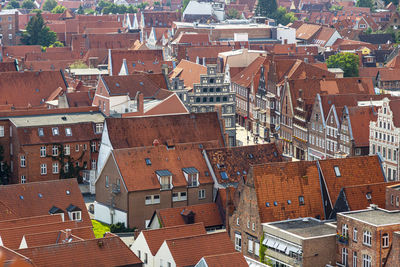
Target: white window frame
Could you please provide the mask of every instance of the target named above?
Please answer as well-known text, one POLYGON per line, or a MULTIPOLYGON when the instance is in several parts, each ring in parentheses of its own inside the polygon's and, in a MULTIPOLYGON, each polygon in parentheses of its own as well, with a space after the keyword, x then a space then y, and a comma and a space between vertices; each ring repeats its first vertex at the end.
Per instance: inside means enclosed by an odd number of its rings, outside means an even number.
POLYGON ((357 258, 357 253, 355 250, 353 253, 352 261, 352 265, 353 267, 357 267, 357 262, 358 256, 357 258))
POLYGON ((47 164, 43 163, 45 164, 41 164, 40 168, 41 166, 41 175, 47 175, 47 164))
POLYGON ((46 157, 46 146, 41 146, 40 149, 40 157, 46 157))
POLYGON ((52 148, 52 155, 54 156, 58 156, 59 151, 58 150, 58 146, 57 145, 53 145, 52 148))
POLYGON ((253 253, 254 251, 254 241, 249 239, 248 240, 248 251, 249 253, 253 253))
POLYGON ((74 212, 70 212, 70 220, 77 221, 81 221, 82 219, 82 212, 80 211, 72 211, 74 212))
POLYGON ((358 232, 357 228, 354 228, 353 231, 353 241, 356 242, 357 242, 358 238, 358 232))
POLYGON ((53 126, 52 131, 53 136, 55 136, 59 135, 59 131, 58 127, 54 127, 53 126))
POLYGON ((367 254, 363 254, 363 265, 361 266, 366 267, 371 267, 372 265, 372 261, 371 256, 370 256, 367 254))
POLYGON ((389 247, 389 235, 390 234, 387 233, 383 234, 382 239, 382 247, 385 248, 389 247))
POLYGON ((242 239, 240 234, 235 233, 235 250, 240 251, 242 250, 242 239))
POLYGON ((185 191, 181 192, 174 192, 172 195, 172 201, 175 202, 182 201, 186 201, 187 199, 187 192, 185 191), (175 195, 177 196, 174 196, 175 195))
POLYGON ((65 144, 64 147, 64 154, 66 155, 70 155, 70 145, 69 144, 65 144))
POLYGON ((58 174, 59 172, 59 166, 58 162, 54 162, 52 165, 52 170, 53 174, 58 174))
POLYGON ((91 168, 92 170, 96 170, 97 165, 97 161, 94 159, 92 159, 91 162, 91 168))
POLYGON ((341 262, 343 266, 348 266, 348 249, 345 247, 343 247, 342 250, 342 262, 341 262))
POLYGON ((160 203, 160 195, 146 195, 145 198, 145 205, 149 205, 158 204, 160 203))
POLYGON ((26 176, 25 175, 21 175, 21 184, 25 184, 27 181, 26 176))
POLYGON ((198 199, 205 199, 206 197, 206 190, 204 189, 200 189, 198 192, 198 199))
POLYGON ((20 158, 20 167, 25 168, 26 166, 26 159, 25 155, 21 155, 20 158))
POLYGON ((373 245, 372 244, 372 235, 370 231, 366 230, 364 230, 363 235, 363 244, 369 246, 373 245))
POLYGON ((72 136, 72 129, 68 127, 69 128, 65 128, 65 132, 66 136, 72 136))
POLYGON ((5 135, 5 131, 4 126, 0 126, 0 137, 4 137, 5 135))
POLYGON ((102 133, 103 129, 103 124, 101 123, 96 123, 95 128, 95 133, 98 134, 102 133))

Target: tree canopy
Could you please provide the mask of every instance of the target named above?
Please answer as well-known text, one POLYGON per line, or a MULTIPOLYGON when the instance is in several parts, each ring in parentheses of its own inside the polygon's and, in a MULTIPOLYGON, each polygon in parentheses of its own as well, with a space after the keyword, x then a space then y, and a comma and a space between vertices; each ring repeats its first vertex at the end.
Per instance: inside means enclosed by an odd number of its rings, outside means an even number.
POLYGON ((277 10, 277 4, 276 0, 259 0, 256 9, 256 14, 260 16, 270 17, 272 18, 277 10))
POLYGON ((374 7, 373 2, 372 0, 357 0, 356 5, 356 6, 361 7, 367 7, 372 9, 374 7))
POLYGON ((80 5, 77 11, 78 12, 76 13, 81 15, 85 13, 83 7, 80 5))
POLYGON ((51 12, 57 5, 57 4, 56 0, 46 0, 43 5, 43 9, 44 11, 48 11, 51 12))
POLYGON ((51 45, 57 41, 56 33, 52 31, 45 25, 44 20, 40 12, 35 16, 31 18, 21 39, 21 42, 26 45, 39 45, 47 47, 51 45))
POLYGON ((33 1, 31 0, 24 0, 22 4, 22 8, 27 9, 35 9, 36 7, 33 1))
POLYGON ((6 7, 6 9, 13 9, 20 8, 20 6, 19 2, 15 0, 11 0, 10 3, 9 1, 6 7))
POLYGON ((339 53, 329 57, 327 60, 327 64, 328 68, 341 68, 344 72, 344 76, 347 77, 354 77, 358 76, 359 72, 359 57, 356 55, 352 53, 339 53))
POLYGON ((127 5, 129 6, 123 5, 119 5, 109 2, 102 0, 98 3, 96 10, 100 13, 107 14, 119 14, 132 13, 136 13, 139 6, 136 7, 132 5, 127 5))
POLYGON ((63 6, 59 5, 56 6, 56 7, 52 9, 51 13, 58 14, 64 13, 64 12, 67 8, 63 6))
POLYGON ((297 19, 292 11, 288 13, 284 7, 280 6, 276 11, 273 17, 276 20, 277 24, 287 25, 288 24, 297 20, 297 19))
POLYGON ((240 17, 240 13, 238 12, 239 11, 233 8, 229 9, 226 13, 226 18, 229 19, 239 19, 240 17))

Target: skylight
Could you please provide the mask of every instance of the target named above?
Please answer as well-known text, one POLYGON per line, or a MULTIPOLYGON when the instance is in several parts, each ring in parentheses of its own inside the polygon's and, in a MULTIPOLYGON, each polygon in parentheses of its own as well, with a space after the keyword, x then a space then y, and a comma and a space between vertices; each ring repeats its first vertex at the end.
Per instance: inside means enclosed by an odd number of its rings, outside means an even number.
POLYGON ((54 136, 59 135, 59 132, 58 127, 56 127, 52 128, 53 137, 54 136))
POLYGON ((341 174, 338 166, 334 166, 334 170, 336 177, 341 177, 341 174))
POLYGON ((68 190, 66 190, 66 194, 69 195, 70 195, 70 191, 68 190))
POLYGON ((44 133, 43 128, 38 128, 38 135, 40 136, 44 136, 44 133))
POLYGON ((150 159, 149 158, 145 158, 146 165, 150 166, 152 164, 150 159))
POLYGON ((226 172, 221 172, 220 175, 221 173, 221 178, 224 180, 228 180, 228 176, 226 172))
POLYGON ((266 207, 270 207, 270 203, 268 202, 265 203, 266 207))
POLYGON ((372 196, 370 192, 369 191, 366 195, 367 200, 371 200, 372 196))
POLYGON ((253 154, 249 153, 251 154, 248 154, 249 159, 253 159, 254 158, 253 154))
POLYGON ((72 136, 72 132, 71 128, 66 128, 65 130, 66 136, 72 136))

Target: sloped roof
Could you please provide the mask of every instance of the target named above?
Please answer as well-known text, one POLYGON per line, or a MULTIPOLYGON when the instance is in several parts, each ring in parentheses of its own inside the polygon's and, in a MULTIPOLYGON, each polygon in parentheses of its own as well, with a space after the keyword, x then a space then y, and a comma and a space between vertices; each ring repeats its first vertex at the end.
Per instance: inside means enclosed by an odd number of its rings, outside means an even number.
POLYGON ((206 150, 207 156, 213 169, 219 183, 223 184, 229 182, 239 182, 242 177, 246 177, 251 165, 272 162, 281 162, 283 159, 281 152, 274 142, 270 144, 265 144, 249 146, 245 146, 225 148, 215 148, 206 150), (221 173, 225 172, 228 178, 227 180, 222 178, 221 173))
POLYGON ((56 215, 44 215, 29 217, 20 218, 16 219, 4 220, 0 221, 0 229, 13 228, 15 228, 27 226, 41 224, 46 224, 51 223, 62 222, 62 218, 61 215, 60 215, 54 214, 56 215))
POLYGON ((380 69, 378 74, 381 81, 396 81, 400 80, 400 69, 393 69, 384 68, 380 69))
POLYGON ((372 204, 377 205, 382 208, 385 208, 386 204, 386 187, 389 186, 398 184, 398 182, 389 182, 391 183, 384 182, 379 183, 365 184, 344 187, 343 189, 347 203, 351 211, 352 210, 360 210, 368 208, 372 204))
POLYGON ((154 140, 158 140, 160 144, 165 144, 167 140, 172 138, 176 144, 181 143, 217 141, 220 146, 224 146, 224 142, 223 138, 221 125, 216 112, 203 113, 178 115, 157 116, 142 118, 106 118, 106 123, 111 143, 114 149, 123 148, 135 147, 152 146, 154 140))
POLYGON ((123 63, 123 59, 125 59, 130 66, 133 62, 138 65, 146 61, 150 62, 163 61, 163 50, 139 50, 117 49, 111 49, 112 69, 112 75, 118 75, 119 72, 123 63))
MULTIPOLYGON (((178 114, 182 114, 186 113, 187 114, 189 113, 182 101, 179 98, 174 92, 173 94, 164 99, 164 100, 154 107, 147 109, 148 110, 145 109, 144 115, 146 116, 157 115, 178 114)), ((172 91, 167 91, 170 92, 172 91)))
MULTIPOLYGON (((262 56, 259 56, 248 66, 240 72, 230 79, 235 83, 247 88, 251 86, 251 84, 253 81, 258 83, 257 74, 259 74, 260 69, 262 65, 267 63, 267 58, 262 56)), ((254 86, 255 90, 256 90, 258 86, 254 86)))
POLYGON ((144 230, 141 232, 144 236, 151 252, 154 257, 163 242, 167 239, 183 237, 197 235, 206 234, 206 231, 204 227, 203 223, 195 223, 193 224, 183 225, 179 225, 168 227, 164 227, 159 229, 149 230, 144 230))
POLYGON ((244 257, 242 253, 238 252, 234 252, 232 253, 228 253, 215 255, 207 256, 203 257, 208 266, 219 267, 231 267, 233 262, 235 267, 247 267, 249 266, 244 257))
POLYGON ((180 62, 169 75, 169 78, 172 79, 176 77, 178 77, 184 81, 184 83, 185 87, 192 88, 194 83, 200 83, 200 75, 208 74, 207 73, 207 67, 184 59, 180 61, 180 62))
POLYGON ((57 266, 62 267, 76 266, 99 267, 122 266, 127 266, 141 263, 140 259, 128 248, 118 236, 112 236, 110 237, 80 241, 62 244, 43 246, 17 250, 17 252, 29 258, 36 266, 47 267, 57 266))
POLYGON ((395 127, 400 127, 400 100, 392 100, 389 102, 389 106, 391 111, 393 115, 393 123, 395 127))
POLYGON ((162 226, 165 227, 170 227, 180 225, 184 225, 185 222, 182 216, 182 212, 187 212, 191 211, 195 214, 194 219, 194 223, 200 223, 204 224, 204 227, 210 227, 223 225, 220 213, 218 207, 215 203, 208 203, 204 204, 199 204, 195 205, 172 208, 160 209, 156 211, 157 214, 162 226))
POLYGON ((356 148, 357 147, 369 147, 369 140, 370 134, 368 130, 371 121, 376 121, 377 117, 377 111, 375 107, 366 106, 362 107, 358 106, 354 106, 352 107, 348 107, 352 132, 356 148))
POLYGON ((296 162, 272 163, 255 165, 252 168, 253 177, 261 223, 291 219, 302 217, 319 217, 324 220, 324 210, 322 198, 318 170, 315 162, 302 161, 296 162), (304 205, 301 204, 299 200, 302 196, 304 200, 304 205))
MULTIPOLYGON (((76 179, 64 179, 62 180, 56 180, 23 184, 0 186, 0 220, 7 220, 44 215, 48 215, 50 209, 54 206, 64 210, 71 204, 80 207, 82 211, 82 222, 79 223, 80 227, 87 226, 91 226, 91 222, 89 218, 83 198, 76 179)), ((64 217, 68 219, 68 214, 65 212, 64 217)))
POLYGON ((296 31, 296 39, 308 40, 312 37, 320 30, 322 26, 321 25, 317 25, 304 23, 304 24, 299 27, 296 31))
POLYGON ((16 64, 16 62, 12 61, 8 62, 0 62, 0 72, 6 72, 13 71, 17 71, 16 64))
MULTIPOLYGON (((182 170, 182 168, 191 167, 195 167, 199 173, 199 184, 209 184, 213 182, 211 176, 206 176, 205 173, 208 169, 199 147, 199 143, 189 143, 187 144, 176 144, 174 149, 169 149, 164 145, 123 149, 116 149, 113 151, 118 167, 128 191, 138 191, 154 189, 160 189, 160 184, 157 177, 156 172, 162 170, 168 170, 172 175, 172 183, 174 187, 184 186, 187 187, 187 182, 182 170), (151 160, 151 165, 147 164, 146 159, 151 160)), ((216 147, 217 143, 215 142, 209 145, 216 147)))
POLYGON ((234 246, 226 232, 218 233, 200 235, 167 240, 165 241, 170 251, 175 262, 177 267, 194 266, 202 257, 212 255, 235 252, 234 246))
POLYGON ((361 156, 357 157, 353 157, 338 159, 319 160, 319 164, 330 198, 333 206, 339 195, 341 189, 347 186, 367 184, 385 182, 385 177, 378 156, 361 156), (341 176, 337 177, 335 173, 335 166, 339 171, 341 176))
POLYGON ((67 85, 64 79, 63 74, 59 71, 43 71, 39 72, 0 72, 0 104, 4 105, 7 104, 11 104, 17 107, 26 107, 30 105, 31 107, 43 106, 48 97, 56 90, 60 87, 65 92, 67 88, 67 85))

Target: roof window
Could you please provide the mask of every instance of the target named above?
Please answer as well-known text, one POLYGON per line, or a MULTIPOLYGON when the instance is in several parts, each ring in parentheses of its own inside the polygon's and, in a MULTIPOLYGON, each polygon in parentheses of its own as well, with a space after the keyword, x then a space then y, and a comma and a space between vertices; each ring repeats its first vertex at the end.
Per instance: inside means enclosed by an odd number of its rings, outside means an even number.
POLYGON ((304 197, 305 196, 299 196, 298 200, 299 198, 299 205, 304 205, 305 204, 304 197))
POLYGON ((274 206, 276 206, 278 205, 277 201, 274 201, 273 205, 274 203, 274 206))
POLYGON ((336 177, 341 177, 341 174, 338 166, 334 166, 334 170, 336 177))
POLYGON ((151 160, 149 158, 145 158, 146 165, 150 166, 151 164, 152 166, 151 160))
POLYGON ((221 178, 224 180, 228 180, 228 176, 226 172, 221 172, 220 175, 221 173, 221 178))
POLYGON ((66 190, 66 194, 69 195, 70 195, 70 191, 68 190, 66 190))
POLYGON ((38 128, 38 135, 40 136, 44 136, 44 133, 43 128, 38 128))
POLYGON ((21 194, 19 197, 22 201, 24 198, 21 194))
POLYGON ((43 198, 43 195, 40 193, 38 193, 38 197, 41 198, 43 198))
POLYGON ((53 136, 59 135, 59 131, 58 127, 53 127, 52 130, 53 136))
POLYGON ((291 203, 291 200, 287 200, 287 202, 290 206, 291 203))
POLYGON ((368 192, 366 195, 367 200, 371 200, 372 197, 371 192, 368 192))
POLYGON ((270 207, 270 203, 268 202, 265 203, 266 207, 270 207))
POLYGON ((254 155, 250 153, 249 155, 248 153, 248 158, 251 159, 255 158, 254 157, 254 155))

